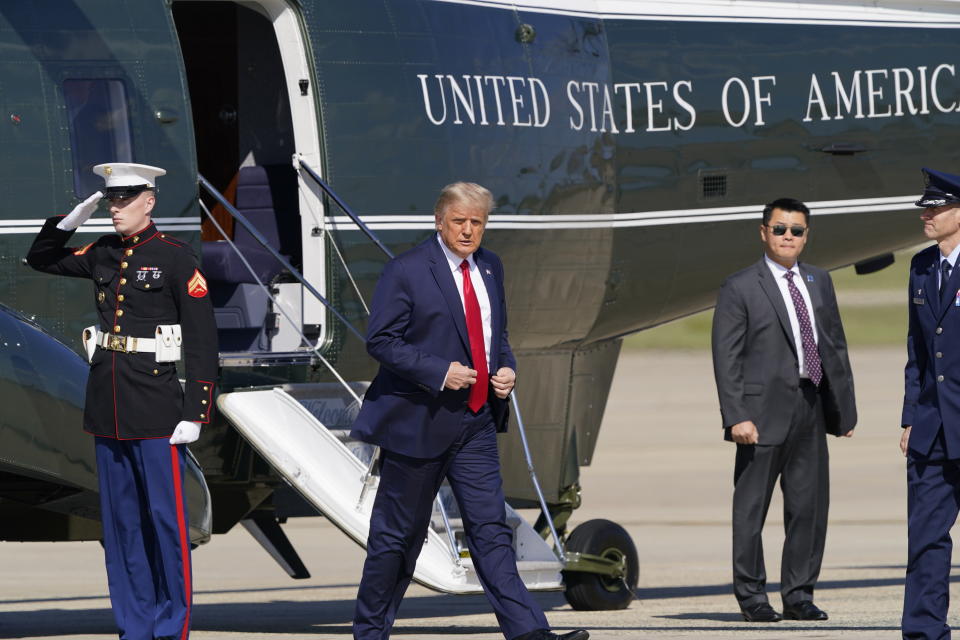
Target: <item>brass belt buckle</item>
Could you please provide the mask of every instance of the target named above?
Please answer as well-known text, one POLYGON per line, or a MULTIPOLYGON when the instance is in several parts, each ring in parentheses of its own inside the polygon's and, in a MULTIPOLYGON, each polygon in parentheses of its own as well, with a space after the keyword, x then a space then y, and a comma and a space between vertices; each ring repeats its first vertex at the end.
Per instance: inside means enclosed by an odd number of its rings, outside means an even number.
POLYGON ((121 352, 126 352, 126 341, 124 337, 118 336, 110 336, 108 344, 108 349, 121 352))

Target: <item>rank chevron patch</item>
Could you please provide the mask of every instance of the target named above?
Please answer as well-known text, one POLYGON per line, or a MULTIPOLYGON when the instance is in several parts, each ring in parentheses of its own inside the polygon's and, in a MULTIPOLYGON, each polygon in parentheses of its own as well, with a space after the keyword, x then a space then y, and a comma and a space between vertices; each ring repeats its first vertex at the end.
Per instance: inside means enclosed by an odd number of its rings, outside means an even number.
POLYGON ((195 269, 194 273, 187 283, 187 291, 190 296, 197 298, 204 297, 208 291, 207 283, 205 279, 198 269, 195 269))
POLYGON ((93 246, 94 243, 90 243, 85 246, 73 252, 73 255, 77 256, 81 256, 87 253, 89 249, 93 246))

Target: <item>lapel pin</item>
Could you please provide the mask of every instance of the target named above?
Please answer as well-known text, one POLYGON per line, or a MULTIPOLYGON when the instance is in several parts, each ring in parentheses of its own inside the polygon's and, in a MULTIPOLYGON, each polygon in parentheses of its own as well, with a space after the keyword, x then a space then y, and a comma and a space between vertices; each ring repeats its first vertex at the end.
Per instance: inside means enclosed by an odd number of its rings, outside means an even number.
POLYGON ((806 276, 807 282, 814 282, 814 278, 812 274, 809 274, 806 276))
POLYGON ((490 269, 485 269, 485 273, 488 275, 492 275, 490 269))

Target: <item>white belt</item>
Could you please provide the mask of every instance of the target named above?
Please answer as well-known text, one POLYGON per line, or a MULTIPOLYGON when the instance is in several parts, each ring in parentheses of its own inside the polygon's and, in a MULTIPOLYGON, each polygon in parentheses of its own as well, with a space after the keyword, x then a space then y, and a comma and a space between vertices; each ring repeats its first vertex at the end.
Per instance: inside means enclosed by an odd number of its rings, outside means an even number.
POLYGON ((156 338, 143 338, 105 333, 95 326, 87 327, 82 334, 82 338, 88 361, 92 362, 97 346, 107 350, 129 353, 154 353, 156 362, 175 362, 180 360, 182 340, 181 327, 177 325, 156 325, 156 338))
POLYGON ((98 329, 97 331, 96 344, 101 347, 108 350, 133 353, 137 352, 150 353, 156 353, 156 340, 152 338, 141 338, 129 336, 123 336, 104 333, 98 329))

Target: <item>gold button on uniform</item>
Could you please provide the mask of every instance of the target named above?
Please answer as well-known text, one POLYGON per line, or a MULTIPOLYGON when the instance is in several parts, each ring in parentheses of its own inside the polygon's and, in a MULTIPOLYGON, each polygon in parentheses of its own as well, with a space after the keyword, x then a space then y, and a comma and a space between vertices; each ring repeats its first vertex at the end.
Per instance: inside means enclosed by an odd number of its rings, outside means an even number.
POLYGON ((103 291, 99 291, 97 297, 99 303, 103 303, 105 299, 105 294, 103 291))
POLYGON ((209 404, 208 403, 208 401, 204 399, 204 400, 201 401, 203 405, 209 404))
POLYGON ((200 415, 201 420, 202 419, 206 418, 206 414, 202 413, 200 415))
POLYGON ((139 242, 140 238, 139 236, 134 236, 133 241, 135 243, 139 242))
POLYGON ((209 387, 208 386, 204 386, 203 389, 204 391, 208 391, 209 389, 209 387))
POLYGON ((122 268, 120 269, 125 269, 128 267, 128 263, 125 261, 123 261, 120 266, 122 268))
POLYGON ((121 295, 118 295, 118 301, 122 302, 123 300, 124 302, 125 297, 123 294, 119 294, 121 295))
POLYGON ((156 369, 154 369, 153 372, 154 375, 158 375, 159 371, 156 369))
POLYGON ((121 327, 119 325, 115 325, 113 329, 114 333, 118 333, 121 331, 121 327))
POLYGON ((132 255, 133 254, 133 250, 132 249, 128 249, 125 251, 125 255, 128 256, 132 255))
POLYGON ((146 289, 148 289, 152 286, 148 283, 144 285, 145 290, 146 289))
POLYGON ((127 283, 127 279, 125 278, 121 278, 120 283, 120 285, 124 285, 127 283))
POLYGON ((120 309, 118 311, 117 309, 116 315, 119 317, 123 315, 124 314, 124 310, 120 309))

